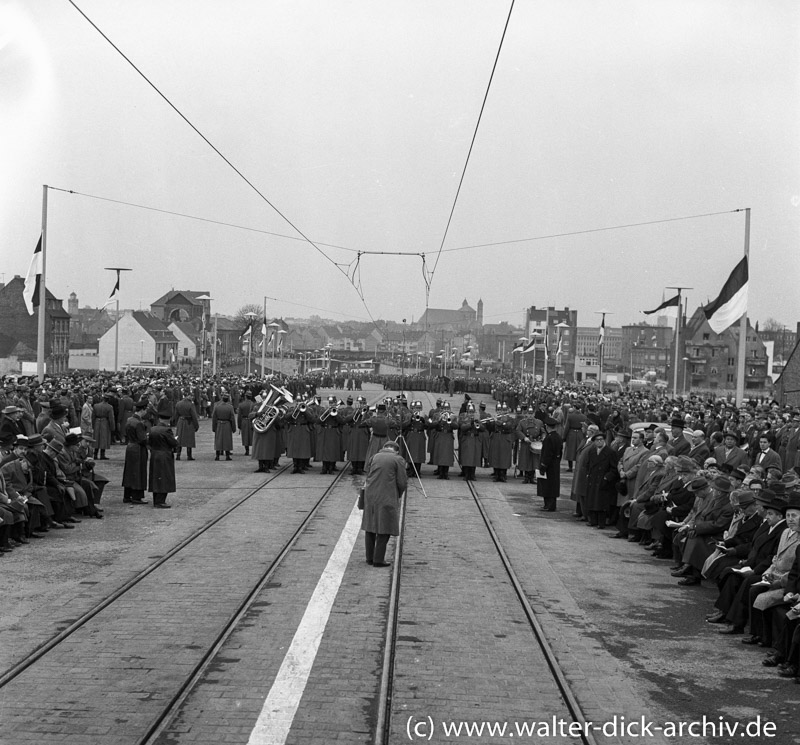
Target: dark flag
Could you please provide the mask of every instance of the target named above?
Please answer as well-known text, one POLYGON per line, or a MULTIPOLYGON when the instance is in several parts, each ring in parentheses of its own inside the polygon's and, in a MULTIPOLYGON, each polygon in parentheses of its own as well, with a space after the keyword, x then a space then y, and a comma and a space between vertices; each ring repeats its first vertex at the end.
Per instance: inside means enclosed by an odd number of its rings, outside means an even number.
POLYGON ((42 268, 42 238, 41 234, 32 257, 24 284, 23 297, 29 315, 34 315, 34 308, 39 305, 39 299, 42 268))
POLYGON ((749 279, 748 260, 745 255, 737 265, 728 278, 719 295, 714 301, 703 307, 703 311, 710 326, 716 334, 720 334, 740 318, 747 311, 749 279))
POLYGON ((680 293, 673 297, 663 302, 656 308, 652 310, 642 311, 647 315, 653 314, 665 309, 673 307, 678 307, 680 303, 680 293))

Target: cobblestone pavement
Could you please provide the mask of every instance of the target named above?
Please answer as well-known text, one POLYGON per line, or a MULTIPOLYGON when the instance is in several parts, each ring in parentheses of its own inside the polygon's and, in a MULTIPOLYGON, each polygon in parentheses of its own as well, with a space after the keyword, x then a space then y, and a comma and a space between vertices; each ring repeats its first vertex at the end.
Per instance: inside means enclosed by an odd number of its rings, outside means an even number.
MULTIPOLYGON (((777 737, 763 740, 782 745, 799 742, 797 719, 800 690, 760 666, 760 654, 716 633, 702 621, 715 596, 711 587, 679 588, 664 563, 652 559, 633 543, 608 540, 612 531, 590 530, 570 517, 572 503, 560 499, 558 513, 541 513, 532 487, 510 478, 507 484, 491 484, 488 471, 479 469, 477 485, 485 506, 560 663, 587 717, 605 722, 616 714, 662 722, 697 720, 704 716, 743 722, 758 717, 776 723, 777 737)), ((187 670, 233 609, 234 598, 246 592, 269 550, 320 494, 324 478, 316 470, 304 477, 286 477, 267 495, 255 498, 244 521, 203 541, 167 582, 150 583, 70 642, 43 667, 24 674, 0 692, 0 743, 123 743, 154 714, 182 670, 187 670)), ((566 715, 506 577, 457 468, 449 481, 435 481, 428 466, 422 470, 427 498, 415 483, 410 488, 401 602, 391 743, 407 741, 408 716, 438 720, 511 722, 566 715)), ((121 504, 122 448, 114 448, 101 468, 111 480, 104 497, 106 520, 86 520, 73 531, 51 532, 46 539, 2 557, 0 669, 5 669, 265 479, 237 445, 233 462, 214 462, 209 422, 203 420, 194 463, 177 463, 179 492, 169 498, 175 509, 164 512, 121 504)), ((348 477, 275 575, 269 588, 225 646, 159 742, 166 743, 246 742, 316 584, 353 504, 352 480, 348 477)), ((374 728, 390 574, 364 565, 360 537, 350 558, 287 743, 369 743, 374 728)), ((430 742, 500 742, 504 739, 449 736, 437 729, 430 742)), ((597 742, 653 742, 657 739, 606 738, 596 734, 597 742)), ((690 738, 697 743, 742 742, 737 738, 690 738)), ((562 494, 568 493, 568 474, 563 473, 562 494)), ((427 402, 437 396, 414 393, 427 402)), ((450 400, 456 411, 461 397, 450 400)))

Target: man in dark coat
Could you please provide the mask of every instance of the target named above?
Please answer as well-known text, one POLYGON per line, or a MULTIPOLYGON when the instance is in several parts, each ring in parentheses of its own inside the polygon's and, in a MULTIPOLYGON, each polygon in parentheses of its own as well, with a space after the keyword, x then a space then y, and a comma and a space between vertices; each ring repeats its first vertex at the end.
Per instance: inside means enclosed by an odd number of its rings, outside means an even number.
POLYGON ((584 508, 587 514, 589 526, 601 528, 605 528, 608 514, 616 502, 616 491, 615 484, 618 479, 617 464, 618 455, 606 442, 605 434, 598 432, 592 436, 591 445, 586 460, 587 477, 586 482, 586 496, 584 502, 584 508))
POLYGON ((544 504, 541 511, 556 511, 557 502, 560 492, 560 464, 563 450, 561 437, 556 430, 558 423, 553 417, 547 417, 544 421, 546 434, 543 440, 539 466, 538 487, 538 494, 544 498, 544 504))
POLYGON ((193 461, 192 451, 196 444, 196 439, 195 435, 199 427, 198 415, 189 390, 187 389, 182 399, 176 405, 173 417, 176 423, 176 437, 178 444, 176 460, 181 460, 181 449, 186 446, 187 452, 187 460, 193 461))
POLYGON ((400 500, 407 487, 406 462, 399 454, 399 447, 395 442, 387 441, 380 451, 370 458, 367 464, 367 475, 364 493, 364 505, 361 529, 365 531, 366 562, 375 567, 390 566, 384 561, 386 549, 390 535, 399 535, 399 506, 400 500))
POLYGON ((104 394, 103 399, 93 405, 93 414, 92 425, 94 433, 95 445, 95 459, 103 460, 108 459, 104 452, 112 446, 113 440, 113 434, 115 430, 115 423, 114 408, 108 399, 113 398, 111 394, 104 394))
POLYGON ((136 402, 134 412, 128 419, 125 432, 126 446, 122 483, 124 489, 123 502, 135 504, 145 504, 144 492, 147 487, 147 467, 148 459, 147 440, 148 426, 144 419, 148 404, 147 399, 143 398, 136 402))
POLYGON ((148 443, 150 451, 149 489, 153 494, 153 508, 167 509, 172 506, 166 503, 166 495, 176 491, 175 470, 173 455, 178 448, 178 443, 170 427, 171 413, 165 411, 159 414, 159 423, 151 429, 148 435, 148 443))
POLYGON ((232 460, 231 455, 233 448, 233 435, 236 431, 236 414, 233 407, 230 402, 230 397, 226 394, 224 394, 220 403, 215 406, 212 415, 212 430, 215 435, 215 460, 220 460, 220 456, 224 451, 226 460, 232 460))
POLYGON ((250 455, 250 448, 253 443, 253 432, 252 419, 250 415, 255 406, 252 394, 248 389, 236 407, 237 411, 237 423, 241 436, 241 440, 245 451, 244 455, 250 455))

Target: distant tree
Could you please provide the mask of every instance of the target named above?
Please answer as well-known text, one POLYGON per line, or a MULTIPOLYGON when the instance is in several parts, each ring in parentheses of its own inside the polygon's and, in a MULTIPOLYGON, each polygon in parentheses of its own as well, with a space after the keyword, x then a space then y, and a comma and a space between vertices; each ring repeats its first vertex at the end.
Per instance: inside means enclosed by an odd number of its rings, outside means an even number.
POLYGON ((261 323, 259 323, 259 319, 263 320, 263 306, 254 303, 250 303, 244 305, 237 310, 234 317, 234 321, 243 331, 251 321, 251 318, 246 314, 255 312, 256 316, 253 320, 255 321, 255 325, 259 333, 261 329, 261 323))
POLYGON ((768 317, 760 327, 760 331, 773 332, 780 331, 784 329, 784 324, 782 324, 773 317, 768 317))

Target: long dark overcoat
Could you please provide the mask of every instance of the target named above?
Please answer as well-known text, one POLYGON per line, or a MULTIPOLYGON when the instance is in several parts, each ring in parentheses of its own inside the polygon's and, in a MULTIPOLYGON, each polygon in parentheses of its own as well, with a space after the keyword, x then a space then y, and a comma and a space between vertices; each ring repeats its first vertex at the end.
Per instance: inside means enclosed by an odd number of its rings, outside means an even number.
POLYGON ((587 489, 583 508, 588 511, 596 511, 605 512, 610 510, 616 503, 616 491, 615 484, 618 476, 616 467, 617 455, 613 449, 606 445, 599 451, 593 444, 586 459, 587 477, 587 489))
POLYGON ((148 436, 148 441, 150 450, 149 491, 156 493, 170 493, 176 491, 174 455, 174 451, 178 447, 178 443, 170 427, 162 425, 156 425, 151 430, 148 436))
POLYGON ((559 434, 554 431, 548 433, 542 442, 542 449, 540 459, 539 472, 546 474, 546 479, 537 479, 537 494, 543 498, 553 500, 557 499, 560 493, 560 466, 563 450, 562 440, 559 434))
POLYGON ((122 482, 122 486, 137 490, 147 490, 147 465, 148 461, 147 438, 147 425, 135 414, 128 419, 125 432, 127 443, 126 448, 122 482))
POLYGON ((187 397, 177 403, 175 407, 176 433, 176 437, 179 447, 196 448, 196 439, 195 434, 199 428, 199 424, 198 415, 194 403, 187 397))
POLYGON ((393 452, 380 451, 373 456, 367 464, 367 475, 365 487, 364 506, 361 529, 367 532, 390 535, 399 535, 399 505, 400 499, 407 486, 406 464, 403 458, 393 452))
POLYGON ((236 415, 232 405, 227 402, 222 402, 215 405, 212 415, 212 430, 215 434, 214 447, 215 451, 220 452, 229 452, 233 450, 233 435, 236 431, 236 415))

